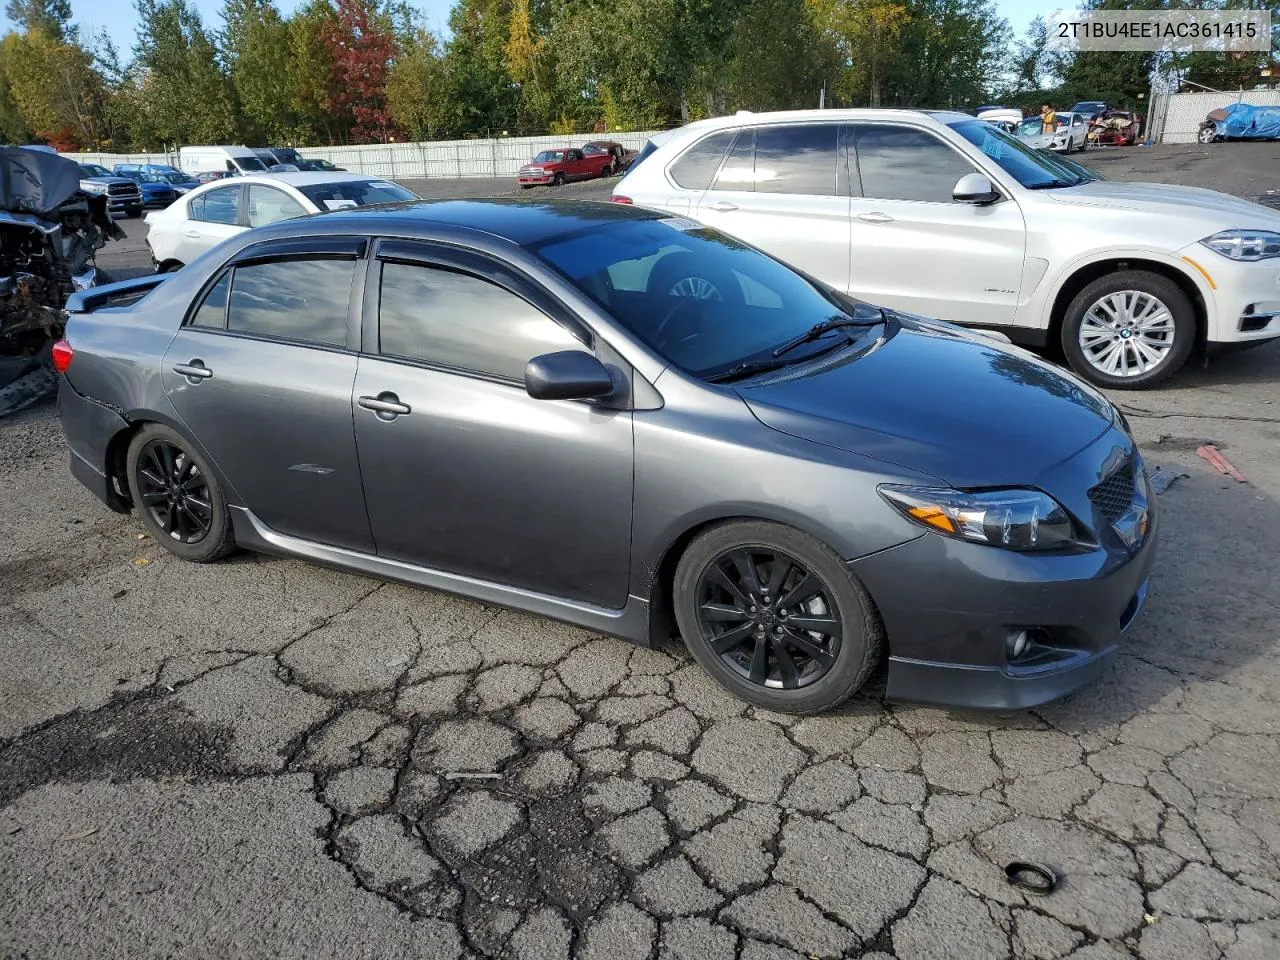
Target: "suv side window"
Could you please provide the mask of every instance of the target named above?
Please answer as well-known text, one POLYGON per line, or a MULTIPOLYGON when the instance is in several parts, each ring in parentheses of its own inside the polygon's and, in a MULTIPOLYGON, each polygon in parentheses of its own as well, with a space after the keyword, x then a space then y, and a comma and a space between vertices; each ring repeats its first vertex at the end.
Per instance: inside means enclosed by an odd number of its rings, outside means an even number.
POLYGON ((235 225, 239 223, 239 213, 240 199, 243 186, 236 184, 211 190, 203 195, 203 204, 199 204, 199 212, 195 203, 191 208, 191 218, 207 222, 235 225))
POLYGON ((353 259, 308 258, 275 260, 237 265, 232 275, 227 321, 228 331, 335 346, 345 346, 347 341, 347 314, 355 263, 353 259))
POLYGON ((670 172, 672 179, 681 187, 692 190, 704 190, 708 188, 716 172, 725 153, 737 134, 737 130, 722 130, 707 136, 687 150, 671 167, 670 172))
POLYGON ((759 127, 756 132, 754 177, 756 191, 762 193, 831 196, 836 195, 839 124, 816 123, 759 127))
POLYGON ((862 194, 865 198, 950 203, 955 185, 960 178, 975 171, 972 165, 937 136, 927 131, 904 126, 884 124, 859 124, 855 126, 857 162, 862 184, 862 194))
POLYGON ((257 184, 250 184, 248 195, 248 217, 250 227, 258 227, 282 220, 305 216, 307 212, 296 200, 283 191, 276 188, 257 184))
POLYGON ((727 191, 753 191, 755 187, 755 174, 754 170, 755 158, 756 133, 753 127, 742 131, 715 180, 712 190, 727 191))
POLYGON ((527 361, 540 354, 583 347, 582 343, 564 327, 516 295, 489 281, 443 268, 386 261, 382 266, 379 307, 379 353, 522 382, 527 361))

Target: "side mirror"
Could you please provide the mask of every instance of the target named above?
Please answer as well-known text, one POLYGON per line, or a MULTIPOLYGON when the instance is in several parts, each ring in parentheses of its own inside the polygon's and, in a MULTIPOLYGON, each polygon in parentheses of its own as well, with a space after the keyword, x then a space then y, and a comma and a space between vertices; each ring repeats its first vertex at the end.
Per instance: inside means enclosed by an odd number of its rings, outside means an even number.
POLYGON ((991 204, 999 200, 1001 196, 987 176, 977 173, 970 173, 960 179, 953 189, 953 200, 959 203, 965 203, 979 205, 991 204))
POLYGON ((615 384, 608 370, 600 360, 585 351, 569 350, 537 356, 528 362, 525 371, 525 384, 527 392, 533 399, 558 400, 604 398, 615 392, 615 384))

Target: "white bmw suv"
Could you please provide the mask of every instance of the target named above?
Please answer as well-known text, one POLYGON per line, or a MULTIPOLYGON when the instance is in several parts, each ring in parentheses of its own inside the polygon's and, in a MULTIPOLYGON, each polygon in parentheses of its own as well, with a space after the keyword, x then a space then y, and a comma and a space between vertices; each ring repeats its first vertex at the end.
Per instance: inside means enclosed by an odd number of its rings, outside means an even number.
MULTIPOLYGON (((701 221, 776 255, 828 284, 871 303, 1002 332, 1016 343, 1039 348, 1058 340, 1072 368, 1097 385, 1124 388, 1150 387, 1178 370, 1198 342, 1213 347, 1256 344, 1280 336, 1280 211, 1203 188, 1095 180, 1080 166, 1034 150, 985 121, 960 113, 881 110, 825 110, 734 115, 698 122, 654 139, 615 188, 612 200, 663 209, 701 221)), ((692 295, 717 297, 729 278, 693 276, 680 281, 692 295)))

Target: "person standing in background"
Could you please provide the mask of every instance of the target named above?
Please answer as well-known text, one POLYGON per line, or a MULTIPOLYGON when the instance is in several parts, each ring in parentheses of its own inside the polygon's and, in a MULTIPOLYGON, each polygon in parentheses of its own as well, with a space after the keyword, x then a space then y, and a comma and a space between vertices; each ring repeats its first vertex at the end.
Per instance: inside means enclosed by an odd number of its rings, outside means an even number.
POLYGON ((1047 134, 1052 134, 1056 126, 1056 114, 1054 110, 1048 103, 1042 105, 1041 117, 1042 129, 1042 133, 1047 134))

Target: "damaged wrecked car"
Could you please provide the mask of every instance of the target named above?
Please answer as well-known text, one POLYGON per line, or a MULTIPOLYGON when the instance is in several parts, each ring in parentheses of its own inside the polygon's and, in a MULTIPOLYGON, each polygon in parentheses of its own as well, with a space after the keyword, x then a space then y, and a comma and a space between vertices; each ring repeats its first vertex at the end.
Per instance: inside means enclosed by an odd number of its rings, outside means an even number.
POLYGON ((0 146, 0 417, 16 411, 55 393, 57 380, 49 362, 52 346, 62 335, 65 320, 64 305, 71 294, 107 281, 93 260, 96 252, 110 239, 123 239, 123 231, 109 217, 106 195, 91 195, 80 190, 80 168, 74 161, 43 150, 0 146))

